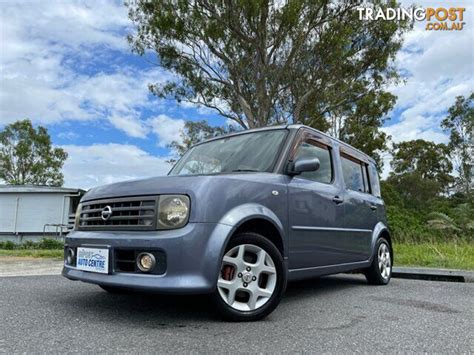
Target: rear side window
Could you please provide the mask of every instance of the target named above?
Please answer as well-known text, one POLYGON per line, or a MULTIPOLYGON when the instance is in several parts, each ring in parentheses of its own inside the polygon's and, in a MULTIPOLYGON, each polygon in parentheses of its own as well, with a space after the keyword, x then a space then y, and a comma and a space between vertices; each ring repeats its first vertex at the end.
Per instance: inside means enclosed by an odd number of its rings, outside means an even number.
POLYGON ((377 170, 374 164, 370 164, 369 170, 370 174, 370 182, 372 194, 377 197, 381 197, 381 192, 379 178, 377 170))
POLYGON ((299 176, 306 179, 318 182, 327 184, 331 183, 333 174, 332 173, 332 166, 331 161, 330 148, 316 141, 309 140, 302 143, 299 147, 294 160, 301 159, 305 159, 318 158, 320 162, 320 167, 317 171, 311 172, 302 172, 299 176))
POLYGON ((370 191, 368 176, 367 166, 365 163, 361 162, 354 158, 349 157, 345 155, 341 155, 342 168, 344 181, 347 188, 354 191, 366 192, 370 191))

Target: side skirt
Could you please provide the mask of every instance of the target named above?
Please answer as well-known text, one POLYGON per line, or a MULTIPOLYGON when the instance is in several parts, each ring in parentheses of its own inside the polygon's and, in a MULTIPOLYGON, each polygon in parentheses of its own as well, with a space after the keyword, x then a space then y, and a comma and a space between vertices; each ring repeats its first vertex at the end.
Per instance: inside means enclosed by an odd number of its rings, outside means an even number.
POLYGON ((371 261, 367 259, 367 261, 351 263, 342 264, 326 266, 312 267, 310 268, 292 269, 288 271, 288 280, 293 281, 316 277, 321 276, 340 273, 344 272, 353 271, 368 267, 370 266, 371 261))

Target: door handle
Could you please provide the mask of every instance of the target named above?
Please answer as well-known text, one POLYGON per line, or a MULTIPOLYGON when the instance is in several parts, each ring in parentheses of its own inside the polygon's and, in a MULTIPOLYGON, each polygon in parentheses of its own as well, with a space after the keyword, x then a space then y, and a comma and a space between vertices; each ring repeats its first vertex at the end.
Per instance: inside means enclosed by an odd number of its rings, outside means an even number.
POLYGON ((344 199, 338 196, 334 196, 332 200, 334 202, 337 204, 339 204, 343 203, 344 200, 342 200, 344 199))
POLYGON ((371 210, 375 211, 377 208, 377 206, 375 205, 370 205, 371 210))

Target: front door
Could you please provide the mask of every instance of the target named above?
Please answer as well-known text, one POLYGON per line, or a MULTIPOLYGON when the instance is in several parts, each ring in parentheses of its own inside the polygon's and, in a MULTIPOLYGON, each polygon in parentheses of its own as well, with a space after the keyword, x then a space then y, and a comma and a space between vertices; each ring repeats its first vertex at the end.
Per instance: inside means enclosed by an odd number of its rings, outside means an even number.
POLYGON ((339 244, 345 239, 342 231, 344 215, 343 192, 334 182, 335 178, 333 150, 328 140, 311 133, 306 133, 299 140, 292 159, 317 157, 320 161, 320 168, 313 172, 305 172, 292 178, 288 186, 290 234, 289 269, 297 269, 338 264, 345 256, 340 252, 345 249, 339 244))

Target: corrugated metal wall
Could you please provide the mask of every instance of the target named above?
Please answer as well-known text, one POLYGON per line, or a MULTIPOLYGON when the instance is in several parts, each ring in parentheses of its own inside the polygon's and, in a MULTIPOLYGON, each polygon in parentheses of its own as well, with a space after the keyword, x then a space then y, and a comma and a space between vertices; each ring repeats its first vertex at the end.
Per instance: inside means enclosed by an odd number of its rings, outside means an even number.
MULTIPOLYGON (((6 194, 0 194, 0 233, 42 233, 45 224, 67 224, 71 198, 62 193, 8 193, 6 194)), ((50 232, 55 229, 49 229, 50 232)))

